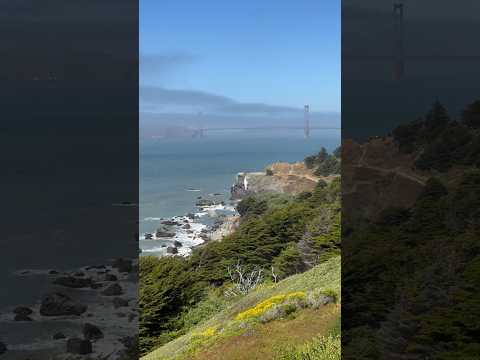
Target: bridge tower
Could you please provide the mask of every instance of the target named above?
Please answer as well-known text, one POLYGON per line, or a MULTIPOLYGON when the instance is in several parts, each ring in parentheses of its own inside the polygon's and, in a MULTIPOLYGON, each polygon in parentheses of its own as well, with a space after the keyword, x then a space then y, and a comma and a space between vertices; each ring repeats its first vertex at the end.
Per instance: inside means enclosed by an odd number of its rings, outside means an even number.
POLYGON ((304 132, 305 138, 309 138, 310 134, 310 122, 309 105, 305 105, 304 108, 304 132))
POLYGON ((404 6, 403 2, 394 2, 393 7, 393 15, 394 37, 393 41, 394 57, 394 65, 393 72, 395 80, 400 80, 404 75, 405 66, 404 57, 404 22, 403 24, 404 16, 404 6))

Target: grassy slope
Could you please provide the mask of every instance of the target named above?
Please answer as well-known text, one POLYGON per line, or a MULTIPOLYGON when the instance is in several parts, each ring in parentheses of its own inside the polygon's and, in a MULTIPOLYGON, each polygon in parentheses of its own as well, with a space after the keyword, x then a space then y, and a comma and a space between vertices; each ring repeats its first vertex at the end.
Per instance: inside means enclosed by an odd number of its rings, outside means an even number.
POLYGON ((230 325, 236 314, 252 307, 271 296, 298 291, 327 290, 332 290, 340 296, 340 256, 329 260, 302 274, 294 275, 274 285, 266 285, 243 297, 234 302, 224 310, 201 324, 185 335, 168 343, 142 358, 146 360, 167 359, 253 359, 260 358, 265 359, 272 358, 277 343, 284 343, 289 340, 293 345, 305 342, 316 335, 320 335, 329 330, 339 320, 339 309, 336 305, 327 306, 318 310, 306 309, 299 312, 294 320, 278 320, 264 325, 258 324, 248 324, 242 327, 230 325), (195 347, 196 353, 192 353, 192 342, 195 342, 195 335, 213 327, 229 329, 214 336, 207 342, 195 347))

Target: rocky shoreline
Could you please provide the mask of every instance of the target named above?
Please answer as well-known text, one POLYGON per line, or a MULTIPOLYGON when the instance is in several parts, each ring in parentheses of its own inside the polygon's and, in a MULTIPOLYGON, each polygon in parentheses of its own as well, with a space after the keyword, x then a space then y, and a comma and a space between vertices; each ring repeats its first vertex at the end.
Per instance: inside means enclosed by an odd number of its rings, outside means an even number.
POLYGON ((4 359, 44 359, 48 353, 50 359, 61 360, 82 359, 81 355, 107 356, 111 359, 124 359, 129 347, 135 343, 133 335, 137 333, 139 312, 137 295, 138 285, 138 260, 116 259, 109 264, 87 266, 69 271, 47 270, 43 271, 21 270, 14 274, 21 277, 38 276, 47 277, 50 283, 49 291, 34 304, 17 306, 3 311, 0 315, 0 324, 22 331, 38 327, 40 331, 34 342, 22 343, 15 342, 12 334, 12 339, 0 339, 0 353, 4 359))
POLYGON ((196 212, 188 213, 182 216, 175 216, 171 218, 159 218, 159 225, 155 231, 144 233, 140 238, 144 245, 148 242, 152 249, 141 249, 141 255, 156 254, 160 254, 160 256, 189 256, 193 248, 211 241, 219 241, 224 236, 228 235, 235 230, 236 219, 238 216, 235 209, 236 201, 232 201, 228 203, 217 198, 223 195, 219 193, 209 194, 209 197, 198 196, 195 202, 196 212))

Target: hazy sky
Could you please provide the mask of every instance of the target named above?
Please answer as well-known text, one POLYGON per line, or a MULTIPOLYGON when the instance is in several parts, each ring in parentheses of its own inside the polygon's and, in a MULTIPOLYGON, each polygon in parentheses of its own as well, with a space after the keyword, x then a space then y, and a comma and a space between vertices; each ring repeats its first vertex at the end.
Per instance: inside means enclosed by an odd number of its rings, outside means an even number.
POLYGON ((202 111, 215 113, 220 105, 223 113, 244 114, 257 111, 270 113, 291 108, 300 109, 306 104, 310 104, 313 112, 340 112, 340 0, 298 0, 294 1, 252 0, 235 1, 205 0, 141 0, 140 5, 140 66, 142 111, 165 112, 202 111))

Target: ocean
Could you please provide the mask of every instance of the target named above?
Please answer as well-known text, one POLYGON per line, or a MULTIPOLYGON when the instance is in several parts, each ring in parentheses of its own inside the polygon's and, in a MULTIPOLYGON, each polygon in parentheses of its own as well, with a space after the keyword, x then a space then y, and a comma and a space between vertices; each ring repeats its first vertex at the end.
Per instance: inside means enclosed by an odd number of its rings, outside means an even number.
POLYGON ((154 233, 161 225, 160 221, 170 219, 183 223, 189 221, 190 228, 200 231, 204 226, 211 224, 217 215, 233 213, 233 208, 230 202, 230 188, 239 172, 262 171, 267 165, 277 162, 294 162, 301 161, 307 156, 318 152, 322 146, 332 152, 340 143, 340 132, 336 130, 313 131, 309 138, 304 138, 302 132, 248 132, 212 133, 202 138, 162 139, 141 141, 140 146, 140 165, 139 217, 140 247, 144 254, 164 255, 169 244, 176 240, 182 243, 184 249, 199 243, 193 239, 194 235, 189 236, 185 230, 177 229, 175 238, 155 239, 154 233), (223 201, 226 205, 210 209, 200 209, 194 205, 200 197, 214 199, 218 202, 223 201), (196 214, 196 219, 192 221, 184 216, 189 213, 196 214), (154 238, 146 240, 144 234, 153 234, 154 238))

